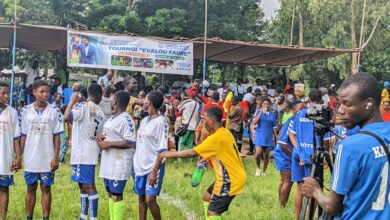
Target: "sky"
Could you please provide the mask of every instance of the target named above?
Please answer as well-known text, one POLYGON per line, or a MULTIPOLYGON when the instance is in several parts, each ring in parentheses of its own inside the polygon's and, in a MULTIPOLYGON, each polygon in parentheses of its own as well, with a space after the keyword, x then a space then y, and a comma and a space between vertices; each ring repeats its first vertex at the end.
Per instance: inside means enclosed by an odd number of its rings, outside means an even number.
POLYGON ((271 17, 275 17, 276 13, 275 11, 279 9, 280 5, 280 4, 279 0, 262 0, 261 3, 262 6, 265 14, 265 19, 270 19, 271 17))

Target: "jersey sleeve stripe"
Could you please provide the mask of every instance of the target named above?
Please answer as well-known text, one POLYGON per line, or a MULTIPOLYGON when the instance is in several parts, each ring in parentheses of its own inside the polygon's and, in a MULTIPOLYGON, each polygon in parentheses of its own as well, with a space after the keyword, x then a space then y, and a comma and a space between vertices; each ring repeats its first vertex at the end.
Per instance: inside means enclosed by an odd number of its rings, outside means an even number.
POLYGON ((288 132, 290 132, 294 134, 296 134, 296 132, 291 129, 288 129, 288 132))
POLYGON ((341 155, 342 153, 343 145, 340 145, 337 153, 334 169, 334 175, 332 187, 332 190, 336 192, 337 189, 337 185, 339 177, 339 167, 341 155))
POLYGON ((280 141, 279 139, 278 143, 287 145, 287 143, 283 141, 280 141))
POLYGON ((168 150, 166 149, 162 149, 158 150, 158 153, 166 152, 168 150))

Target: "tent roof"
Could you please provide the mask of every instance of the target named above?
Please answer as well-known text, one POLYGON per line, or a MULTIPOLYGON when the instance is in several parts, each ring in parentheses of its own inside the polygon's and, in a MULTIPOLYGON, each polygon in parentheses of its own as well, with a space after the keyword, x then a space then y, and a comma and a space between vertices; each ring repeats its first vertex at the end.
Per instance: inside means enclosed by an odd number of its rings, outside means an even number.
MULTIPOLYGON (((207 41, 207 61, 227 63, 235 63, 265 66, 291 66, 315 60, 325 59, 343 54, 355 52, 354 50, 346 49, 338 49, 332 48, 328 49, 322 48, 312 48, 292 46, 285 46, 270 44, 261 44, 254 42, 247 42, 231 40, 229 41, 216 38, 209 38, 207 41)), ((53 26, 39 25, 19 24, 17 30, 17 47, 30 50, 43 51, 52 51, 65 50, 67 41, 67 31, 72 29, 53 26)), ((203 59, 203 38, 187 39, 188 38, 173 39, 169 39, 158 37, 146 37, 152 39, 169 41, 190 42, 194 43, 194 59, 203 59)), ((11 48, 12 44, 13 29, 13 25, 0 25, 0 48, 11 48)), ((118 34, 103 33, 110 35, 116 35, 118 34)), ((130 35, 121 35, 125 37, 130 35)))

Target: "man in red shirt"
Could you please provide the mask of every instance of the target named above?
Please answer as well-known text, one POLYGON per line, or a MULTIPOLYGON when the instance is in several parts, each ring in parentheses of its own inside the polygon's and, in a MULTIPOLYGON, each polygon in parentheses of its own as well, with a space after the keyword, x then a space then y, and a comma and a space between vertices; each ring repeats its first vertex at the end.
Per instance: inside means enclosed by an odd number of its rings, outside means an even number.
POLYGON ((195 135, 195 144, 197 145, 204 141, 205 140, 209 134, 209 132, 205 127, 203 121, 205 111, 209 108, 214 106, 219 107, 223 112, 223 108, 218 104, 219 94, 216 92, 214 92, 210 98, 209 96, 209 102, 204 105, 201 114, 202 119, 201 121, 198 125, 195 135))

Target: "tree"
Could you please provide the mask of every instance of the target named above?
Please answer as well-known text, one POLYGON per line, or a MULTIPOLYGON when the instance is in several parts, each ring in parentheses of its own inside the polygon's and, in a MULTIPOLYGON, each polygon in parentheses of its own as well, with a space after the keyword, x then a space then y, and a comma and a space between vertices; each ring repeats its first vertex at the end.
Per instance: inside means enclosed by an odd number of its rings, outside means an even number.
POLYGON ((167 9, 166 8, 157 10, 154 16, 146 17, 145 22, 147 25, 147 35, 159 36, 168 38, 179 37, 183 36, 183 34, 186 24, 185 15, 186 17, 186 11, 183 9, 174 8, 172 9, 167 9))
MULTIPOLYGON (((287 44, 289 38, 288 34, 290 29, 292 11, 296 2, 302 11, 302 17, 304 25, 303 31, 305 46, 310 47, 341 48, 357 48, 357 38, 360 34, 360 26, 362 15, 363 0, 344 1, 332 0, 325 1, 307 0, 300 0, 294 1, 282 0, 280 9, 278 15, 271 25, 267 37, 268 42, 279 44, 287 44)), ((313 86, 317 84, 324 86, 334 83, 340 83, 342 79, 351 74, 351 56, 348 55, 338 56, 338 57, 322 61, 312 62, 292 68, 292 75, 296 78, 301 78, 313 86)), ((367 19, 366 30, 371 30, 376 17, 384 12, 386 4, 384 1, 367 0, 367 4, 370 9, 367 13, 367 19)), ((382 54, 381 57, 387 57, 379 48, 368 47, 367 50, 373 49, 374 54, 382 54)), ((376 35, 383 35, 387 32, 384 26, 379 25, 376 35)), ((388 48, 388 43, 377 40, 380 47, 384 48, 388 48)), ((295 27, 293 42, 297 42, 299 34, 295 27)), ((362 56, 362 64, 366 60, 365 56, 362 56)), ((297 26, 299 21, 295 21, 294 25, 297 26)), ((388 71, 388 69, 382 69, 382 71, 388 71)))

